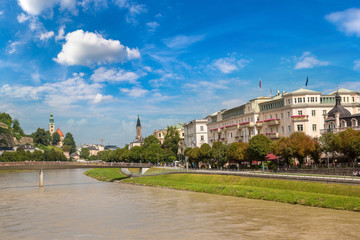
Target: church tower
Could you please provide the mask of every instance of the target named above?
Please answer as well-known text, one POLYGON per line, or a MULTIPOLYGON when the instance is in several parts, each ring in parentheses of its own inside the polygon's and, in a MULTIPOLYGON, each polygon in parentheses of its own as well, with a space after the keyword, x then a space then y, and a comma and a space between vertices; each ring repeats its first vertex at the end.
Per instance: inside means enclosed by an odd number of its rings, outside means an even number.
POLYGON ((136 140, 141 140, 142 138, 141 129, 142 129, 140 121, 139 114, 138 116, 136 128, 136 140))
POLYGON ((50 114, 49 125, 49 131, 51 135, 55 132, 55 125, 53 115, 53 113, 50 114))

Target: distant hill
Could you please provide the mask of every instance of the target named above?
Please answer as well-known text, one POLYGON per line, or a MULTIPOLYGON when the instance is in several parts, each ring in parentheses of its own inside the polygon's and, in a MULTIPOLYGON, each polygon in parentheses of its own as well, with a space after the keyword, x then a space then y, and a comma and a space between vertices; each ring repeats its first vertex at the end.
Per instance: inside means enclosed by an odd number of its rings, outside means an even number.
POLYGON ((32 138, 25 135, 22 129, 18 120, 16 119, 12 119, 12 118, 9 114, 5 113, 0 113, 0 147, 14 147, 15 145, 28 144, 32 144, 33 142, 32 138))

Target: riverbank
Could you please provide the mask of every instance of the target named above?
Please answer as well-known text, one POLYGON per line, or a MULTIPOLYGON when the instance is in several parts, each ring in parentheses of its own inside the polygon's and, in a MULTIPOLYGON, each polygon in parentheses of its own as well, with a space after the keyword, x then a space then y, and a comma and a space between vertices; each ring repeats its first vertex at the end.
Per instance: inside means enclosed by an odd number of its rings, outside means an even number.
POLYGON ((100 181, 111 182, 113 182, 127 178, 129 177, 125 175, 119 170, 121 169, 113 168, 94 168, 96 169, 91 169, 83 173, 85 174, 85 175, 96 179, 100 181))
MULTIPOLYGON (((121 179, 114 179, 125 183, 139 184, 143 185, 169 188, 188 191, 209 193, 214 194, 265 200, 309 206, 354 211, 360 211, 360 186, 321 183, 274 179, 252 178, 237 176, 216 175, 196 174, 172 174, 166 175, 133 178, 128 178, 124 175, 121 179)), ((96 169, 100 177, 106 179, 113 179, 105 174, 113 175, 116 169, 112 169, 106 172, 100 173, 98 172, 105 169, 96 169)), ((89 177, 93 174, 87 174, 89 177)))

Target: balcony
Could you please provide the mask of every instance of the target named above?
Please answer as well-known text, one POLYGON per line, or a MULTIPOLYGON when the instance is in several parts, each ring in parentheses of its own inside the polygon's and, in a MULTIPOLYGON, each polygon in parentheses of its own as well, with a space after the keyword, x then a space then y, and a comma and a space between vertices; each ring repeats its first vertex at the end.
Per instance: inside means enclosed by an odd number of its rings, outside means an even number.
POLYGON ((243 141, 244 137, 243 139, 243 136, 235 136, 236 141, 240 141, 239 142, 243 141))
POLYGON ((261 127, 263 125, 263 121, 256 121, 256 124, 255 124, 257 127, 261 127))
POLYGON ((309 119, 309 115, 292 115, 291 118, 293 122, 304 122, 309 120, 308 117, 309 119))
POLYGON ((249 127, 253 127, 254 125, 254 123, 253 122, 245 121, 247 122, 242 122, 238 124, 238 129, 243 128, 249 127))
POLYGON ((280 119, 278 118, 273 118, 271 119, 265 119, 263 122, 263 124, 270 125, 279 125, 280 123, 280 119))
POLYGON ((234 124, 232 125, 226 125, 225 128, 230 128, 238 126, 236 125, 238 124, 234 124))
POLYGON ((270 138, 279 138, 279 133, 275 132, 268 132, 264 134, 270 138))

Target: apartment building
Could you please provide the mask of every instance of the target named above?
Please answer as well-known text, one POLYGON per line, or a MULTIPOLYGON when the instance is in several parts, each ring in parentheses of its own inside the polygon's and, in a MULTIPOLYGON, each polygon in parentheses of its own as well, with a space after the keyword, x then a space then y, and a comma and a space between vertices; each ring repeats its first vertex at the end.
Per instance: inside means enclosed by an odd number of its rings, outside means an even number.
POLYGON ((335 95, 338 94, 342 100, 342 106, 352 114, 360 113, 360 93, 358 92, 345 89, 340 89, 327 95, 323 95, 319 92, 307 89, 299 89, 293 92, 278 92, 274 97, 260 97, 251 100, 247 103, 237 107, 227 110, 225 109, 207 116, 208 135, 209 143, 217 141, 221 141, 226 144, 238 141, 247 142, 255 135, 259 134, 263 134, 269 137, 270 139, 275 140, 283 136, 288 136, 296 131, 303 131, 308 135, 314 137, 319 137, 321 133, 320 130, 325 128, 325 115, 335 106, 335 95))
POLYGON ((184 124, 184 140, 185 148, 191 147, 192 148, 197 147, 201 147, 202 144, 207 143, 208 143, 207 119, 196 119, 184 124))

